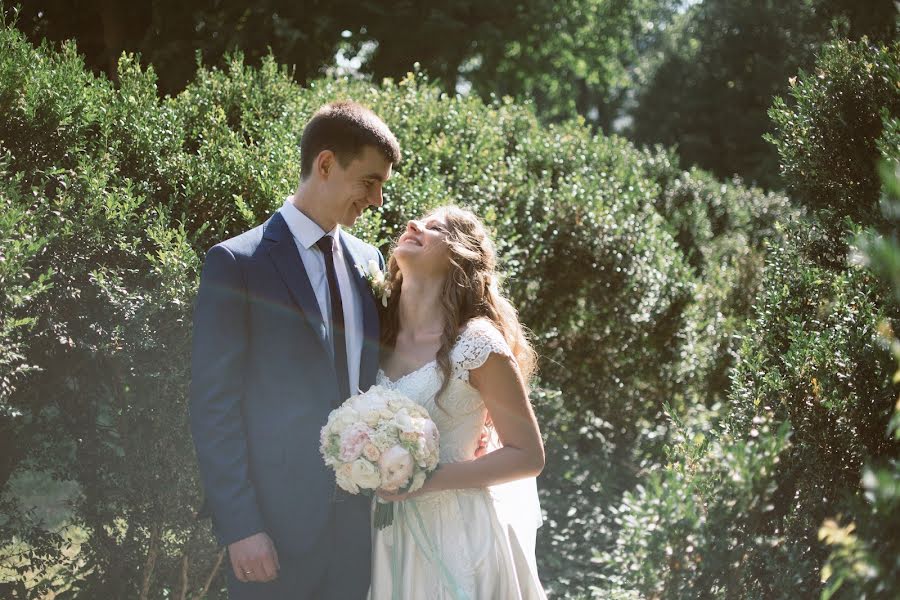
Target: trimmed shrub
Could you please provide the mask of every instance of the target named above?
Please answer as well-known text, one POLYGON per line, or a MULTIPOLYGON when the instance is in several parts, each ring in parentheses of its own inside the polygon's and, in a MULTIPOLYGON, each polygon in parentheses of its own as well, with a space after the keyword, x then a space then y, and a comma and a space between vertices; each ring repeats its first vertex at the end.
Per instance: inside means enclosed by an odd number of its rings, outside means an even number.
MULTIPOLYGON (((300 89, 271 58, 254 70, 235 55, 224 70, 201 68, 195 81, 176 97, 159 99, 153 70, 142 70, 133 56, 122 56, 116 85, 87 73, 73 46, 32 48, 14 29, 0 27, 0 153, 4 158, 3 252, 13 253, 0 305, 3 328, 2 359, 13 367, 0 399, 0 427, 14 446, 6 477, 34 469, 77 484, 65 535, 81 540, 77 560, 57 565, 59 578, 35 559, 3 564, 18 585, 49 592, 98 597, 216 596, 222 586, 220 560, 206 524, 194 519, 200 493, 186 419, 191 310, 203 252, 214 243, 263 222, 296 187, 299 168, 298 144, 303 124, 322 103, 349 96, 370 106, 393 128, 405 152, 380 210, 367 212, 353 232, 387 250, 408 219, 447 201, 471 206, 494 231, 507 278, 505 284, 543 355, 541 391, 534 396, 546 424, 549 464, 542 485, 547 524, 541 535, 540 565, 558 593, 586 594, 604 566, 591 563, 592 551, 614 536, 615 523, 597 523, 592 517, 632 484, 642 461, 652 461, 664 436, 663 402, 700 396, 718 380, 730 342, 716 346, 716 336, 731 337, 730 322, 707 317, 724 309, 736 325, 743 309, 733 286, 755 280, 755 253, 784 201, 731 183, 723 189, 698 170, 684 176, 672 162, 666 168, 622 138, 596 136, 580 121, 542 126, 530 109, 507 101, 486 105, 476 98, 449 97, 420 74, 375 86, 367 82, 325 79, 300 89), (675 240, 690 210, 703 218, 692 246, 675 240), (720 275, 702 285, 704 307, 695 307, 698 278, 709 271, 720 275), (696 358, 698 366, 682 366, 695 348, 718 356, 696 358), (584 484, 590 492, 572 496, 584 484)), ((4 523, 2 532, 38 549, 38 531, 24 519, 4 523)), ((54 538, 41 555, 54 557, 66 540, 54 538)))
POLYGON ((777 143, 786 165, 786 176, 812 215, 784 227, 785 243, 769 247, 760 293, 754 299, 754 321, 743 337, 727 403, 710 416, 690 410, 681 428, 690 442, 671 446, 670 464, 649 476, 617 509, 621 524, 616 548, 605 559, 621 561, 623 568, 607 579, 614 590, 635 590, 652 597, 774 598, 876 597, 895 588, 896 479, 893 467, 900 455, 900 439, 887 436, 900 386, 883 332, 897 329, 900 313, 894 290, 873 274, 890 272, 889 263, 870 260, 875 272, 849 256, 846 232, 860 230, 853 218, 885 229, 891 210, 873 218, 877 150, 896 157, 896 91, 879 78, 897 75, 897 51, 839 42, 822 53, 815 77, 803 75, 793 88, 798 112, 790 113, 780 101, 771 112, 784 136, 777 143))
POLYGON ((898 447, 883 436, 898 386, 890 384, 890 356, 878 342, 878 324, 884 319, 883 299, 869 274, 854 266, 839 274, 822 268, 804 256, 812 233, 796 233, 788 247, 772 250, 757 307, 759 315, 744 339, 727 408, 713 426, 700 419, 688 419, 688 444, 673 445, 668 468, 641 483, 636 494, 627 494, 617 512, 621 522, 616 551, 608 559, 627 566, 612 582, 617 586, 675 598, 688 598, 709 592, 712 598, 766 597, 777 598, 813 597, 819 591, 819 571, 827 550, 815 538, 819 526, 828 515, 850 510, 858 487, 860 469, 867 459, 895 455, 898 447), (789 430, 790 444, 784 444, 789 430))
MULTIPOLYGON (((635 423, 656 420, 666 393, 681 309, 689 302, 692 278, 653 201, 660 188, 641 173, 642 154, 620 138, 594 137, 586 126, 573 122, 543 128, 530 110, 507 102, 486 106, 476 99, 449 98, 419 75, 377 87, 364 82, 324 79, 302 90, 271 60, 254 70, 235 57, 225 71, 203 69, 179 97, 158 99, 153 70, 143 71, 131 56, 121 58, 117 85, 86 72, 73 46, 32 48, 15 30, 3 28, 0 37, 0 151, 6 158, 5 194, 10 223, 4 234, 4 252, 16 250, 15 271, 40 281, 33 304, 18 306, 13 286, 3 305, 2 322, 26 313, 31 334, 7 337, 16 364, 36 367, 27 373, 21 368, 3 396, 3 425, 22 455, 8 470, 38 470, 77 484, 68 531, 82 536, 78 559, 58 581, 48 576, 46 591, 104 597, 216 594, 222 579, 209 580, 221 556, 213 547, 206 524, 193 519, 200 495, 185 415, 190 313, 202 252, 215 242, 262 222, 295 187, 300 160, 296 149, 303 123, 322 102, 353 96, 386 118, 404 147, 404 160, 388 188, 386 208, 368 214, 354 231, 387 250, 407 219, 447 200, 467 204, 484 217, 499 239, 510 291, 545 357, 544 384, 562 393, 568 413, 590 428, 592 412, 608 415, 610 442, 621 446, 638 435, 635 423), (34 251, 10 243, 27 224, 34 251)), ((34 589, 37 563, 26 560, 6 565, 20 583, 34 589)), ((551 517, 568 509, 561 498, 546 504, 551 517)), ((3 530, 37 544, 28 531, 3 530)))
MULTIPOLYGON (((900 596, 900 538, 891 533, 900 530, 900 459, 894 456, 887 460, 871 459, 863 470, 861 478, 862 498, 858 498, 849 516, 840 514, 825 521, 819 531, 819 539, 830 547, 831 552, 822 571, 821 580, 826 586, 821 598, 884 598, 900 596)), ((886 221, 894 226, 890 236, 880 236, 871 231, 857 237, 860 262, 873 270, 893 289, 895 304, 900 305, 900 249, 897 226, 900 221, 900 119, 890 119, 885 115, 885 128, 878 145, 884 158, 880 166, 883 184, 882 213, 886 221)), ((893 373, 894 384, 900 382, 900 342, 887 321, 880 328, 884 343, 893 353, 898 370, 893 373)), ((900 444, 900 398, 899 396, 886 435, 900 444)), ((893 72, 900 72, 900 64, 893 72)))
MULTIPOLYGON (((859 493, 859 475, 866 460, 896 456, 900 447, 884 436, 898 387, 890 382, 891 360, 879 338, 879 326, 886 318, 897 322, 900 313, 885 306, 887 295, 868 272, 854 266, 838 272, 820 267, 806 255, 831 250, 822 246, 821 231, 813 227, 798 235, 792 248, 774 251, 763 293, 758 300, 759 316, 745 342, 731 395, 736 403, 729 417, 729 427, 737 435, 753 430, 753 419, 771 410, 777 420, 790 422, 794 430, 793 449, 783 460, 778 476, 780 491, 769 528, 784 537, 784 548, 795 553, 790 562, 796 578, 793 588, 810 594, 818 589, 818 571, 826 553, 814 534, 827 516, 850 508, 850 498, 859 493)), ((760 581, 770 580, 773 573, 785 571, 783 564, 760 567, 760 581)))
POLYGON ((699 402, 709 406, 723 399, 729 388, 729 376, 739 345, 739 337, 752 313, 752 301, 759 290, 767 242, 776 247, 784 242, 783 233, 777 225, 796 220, 803 214, 784 195, 746 187, 738 177, 724 183, 696 168, 682 172, 674 153, 658 148, 648 153, 647 168, 649 176, 659 183, 661 189, 655 200, 655 206, 696 277, 692 301, 684 310, 684 325, 680 333, 678 368, 672 375, 675 385, 669 401, 680 410, 699 402))
MULTIPOLYGON (((754 436, 734 437, 722 429, 718 405, 712 409, 696 406, 683 421, 672 412, 673 428, 668 463, 664 470, 654 471, 632 490, 624 494, 621 504, 610 512, 620 528, 612 549, 598 556, 598 562, 614 565, 597 591, 604 594, 632 592, 643 598, 685 599, 702 597, 719 598, 777 597, 760 593, 754 571, 747 566, 747 556, 771 556, 774 564, 779 558, 773 551, 780 543, 779 537, 764 532, 777 491, 777 482, 774 476, 782 456, 790 445, 790 427, 785 423, 776 426, 770 419, 759 419, 754 436)), ((789 598, 796 590, 789 586, 785 592, 789 598)))
POLYGON ((877 206, 880 189, 879 179, 875 170, 879 155, 877 143, 882 131, 882 109, 893 115, 900 115, 900 89, 896 84, 896 65, 900 63, 900 42, 878 47, 864 38, 857 42, 839 40, 823 47, 812 72, 801 72, 791 80, 790 102, 778 97, 768 112, 776 127, 775 134, 767 138, 775 145, 781 158, 781 171, 789 189, 798 201, 817 211, 830 211, 824 220, 838 227, 845 216, 860 224, 876 224, 882 221, 877 206))

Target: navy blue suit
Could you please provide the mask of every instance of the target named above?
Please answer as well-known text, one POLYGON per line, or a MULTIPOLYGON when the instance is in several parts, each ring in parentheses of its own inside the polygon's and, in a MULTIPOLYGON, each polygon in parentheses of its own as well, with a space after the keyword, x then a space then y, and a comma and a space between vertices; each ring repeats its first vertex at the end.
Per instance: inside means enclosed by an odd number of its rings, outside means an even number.
MULTIPOLYGON (((330 411, 342 401, 319 307, 290 230, 279 212, 261 226, 214 246, 206 255, 195 308, 190 401, 190 420, 205 497, 205 509, 211 516, 219 542, 225 545, 263 531, 274 540, 281 567, 277 581, 270 583, 240 583, 227 562, 231 599, 364 598, 370 577, 369 498, 335 493, 334 477, 319 453, 319 435, 330 411)), ((375 300, 368 284, 354 266, 375 259, 383 267, 385 262, 377 249, 342 231, 340 236, 350 278, 361 301, 364 327, 359 381, 362 391, 373 385, 377 369, 379 327, 375 300)))

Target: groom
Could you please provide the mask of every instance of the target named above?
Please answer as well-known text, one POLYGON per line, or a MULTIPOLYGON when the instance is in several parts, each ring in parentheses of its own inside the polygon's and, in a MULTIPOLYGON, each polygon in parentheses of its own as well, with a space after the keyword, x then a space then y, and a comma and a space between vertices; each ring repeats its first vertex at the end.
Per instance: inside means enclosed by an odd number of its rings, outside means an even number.
POLYGON ((367 282, 354 267, 374 259, 384 268, 384 260, 378 250, 347 233, 341 226, 352 226, 366 208, 383 204, 382 187, 400 157, 399 145, 389 128, 370 110, 351 101, 324 105, 305 126, 301 141, 301 172, 298 190, 263 225, 214 246, 206 255, 194 315, 190 420, 205 497, 204 511, 211 516, 218 540, 229 549, 228 587, 230 599, 363 599, 367 593, 370 573, 369 499, 340 492, 319 452, 319 433, 330 411, 353 393, 373 385, 377 369, 379 329, 375 302, 367 282))

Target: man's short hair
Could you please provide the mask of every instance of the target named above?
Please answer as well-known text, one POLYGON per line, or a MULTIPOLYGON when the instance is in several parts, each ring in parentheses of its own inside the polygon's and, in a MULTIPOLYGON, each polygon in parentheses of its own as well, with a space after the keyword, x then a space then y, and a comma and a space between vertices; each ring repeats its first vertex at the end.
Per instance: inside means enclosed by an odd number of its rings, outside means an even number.
POLYGON ((301 181, 306 179, 312 171, 315 159, 324 150, 332 150, 342 167, 347 167, 362 151, 365 146, 373 146, 388 160, 393 164, 397 164, 401 157, 399 144, 387 125, 367 107, 352 101, 340 101, 327 104, 320 108, 305 126, 300 143, 301 159, 301 181))

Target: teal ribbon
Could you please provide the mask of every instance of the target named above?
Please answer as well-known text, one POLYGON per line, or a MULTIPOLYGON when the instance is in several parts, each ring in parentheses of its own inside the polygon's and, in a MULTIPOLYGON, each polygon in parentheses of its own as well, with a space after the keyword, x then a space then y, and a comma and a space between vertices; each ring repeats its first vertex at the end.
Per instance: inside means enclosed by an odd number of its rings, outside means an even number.
POLYGON ((400 567, 400 562, 398 549, 399 543, 399 536, 400 518, 399 511, 395 509, 394 520, 392 527, 393 540, 392 551, 392 600, 402 600, 399 589, 400 567))
POLYGON ((439 550, 434 542, 430 538, 424 525, 424 521, 415 502, 411 502, 401 501, 395 503, 395 507, 392 555, 392 600, 403 600, 399 587, 400 574, 399 527, 404 525, 410 531, 418 548, 429 561, 438 568, 443 583, 454 600, 471 600, 450 572, 439 556, 439 550), (407 515, 407 508, 411 509, 414 519, 409 519, 407 515))

